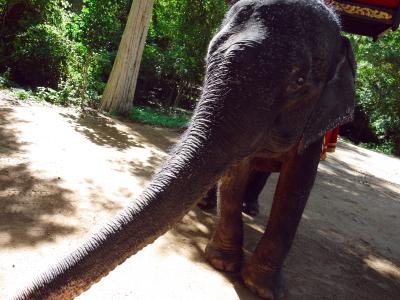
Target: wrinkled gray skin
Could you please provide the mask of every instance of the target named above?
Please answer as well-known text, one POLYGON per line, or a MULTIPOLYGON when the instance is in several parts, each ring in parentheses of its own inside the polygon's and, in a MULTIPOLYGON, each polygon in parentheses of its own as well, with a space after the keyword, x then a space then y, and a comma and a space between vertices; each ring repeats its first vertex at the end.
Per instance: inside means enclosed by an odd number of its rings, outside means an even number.
POLYGON ((155 175, 145 191, 97 234, 58 264, 52 267, 15 299, 67 299, 75 297, 106 275, 125 260, 174 226, 229 168, 262 149, 269 155, 273 156, 284 153, 296 146, 301 152, 310 144, 320 139, 326 130, 342 123, 351 117, 354 104, 354 68, 351 64, 349 43, 341 37, 337 18, 321 1, 313 0, 301 1, 241 0, 229 10, 218 33, 211 42, 206 60, 207 67, 203 92, 188 129, 159 173, 155 175))

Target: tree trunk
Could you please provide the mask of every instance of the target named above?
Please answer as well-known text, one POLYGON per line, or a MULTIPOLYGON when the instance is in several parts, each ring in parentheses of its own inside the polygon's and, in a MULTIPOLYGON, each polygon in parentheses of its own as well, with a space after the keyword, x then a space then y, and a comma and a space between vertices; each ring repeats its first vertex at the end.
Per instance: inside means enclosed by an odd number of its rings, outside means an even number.
POLYGON ((102 97, 101 109, 122 115, 128 115, 132 107, 142 55, 146 39, 153 7, 154 0, 134 0, 131 7, 127 22, 118 51, 109 79, 102 97))

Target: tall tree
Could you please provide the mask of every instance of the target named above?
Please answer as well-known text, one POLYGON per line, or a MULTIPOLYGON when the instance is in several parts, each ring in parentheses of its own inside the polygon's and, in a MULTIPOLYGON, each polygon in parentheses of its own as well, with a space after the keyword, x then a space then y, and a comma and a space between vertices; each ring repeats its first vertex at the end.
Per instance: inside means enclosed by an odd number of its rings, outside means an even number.
POLYGON ((101 108, 109 112, 115 112, 122 115, 128 115, 132 107, 141 60, 153 8, 154 0, 134 0, 132 4, 128 19, 122 38, 114 65, 104 92, 103 94, 101 108))

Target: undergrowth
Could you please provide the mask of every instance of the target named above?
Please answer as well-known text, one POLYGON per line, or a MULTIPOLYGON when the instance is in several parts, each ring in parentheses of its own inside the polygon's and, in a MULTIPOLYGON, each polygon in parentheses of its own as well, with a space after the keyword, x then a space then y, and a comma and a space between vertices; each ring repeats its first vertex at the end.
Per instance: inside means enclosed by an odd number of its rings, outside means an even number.
POLYGON ((188 125, 191 113, 187 111, 179 109, 166 109, 146 107, 140 106, 135 106, 132 110, 129 116, 130 119, 146 124, 166 127, 173 128, 182 128, 188 125))
POLYGON ((384 142, 380 144, 370 143, 355 143, 353 142, 349 139, 343 136, 340 136, 338 141, 350 144, 369 150, 376 152, 385 154, 391 156, 393 156, 393 152, 394 144, 389 141, 384 142))

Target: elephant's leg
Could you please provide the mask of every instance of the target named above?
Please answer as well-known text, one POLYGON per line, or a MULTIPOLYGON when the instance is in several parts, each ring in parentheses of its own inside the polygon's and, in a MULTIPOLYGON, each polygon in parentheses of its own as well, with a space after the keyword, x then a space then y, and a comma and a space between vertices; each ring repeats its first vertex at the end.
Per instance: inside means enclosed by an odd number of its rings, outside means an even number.
POLYGON ((206 259, 217 269, 225 271, 236 271, 240 269, 243 253, 242 247, 243 239, 242 210, 243 197, 250 172, 250 166, 247 160, 230 169, 221 179, 219 183, 219 217, 216 229, 212 238, 206 248, 206 259))
POLYGON ((322 140, 319 140, 308 147, 302 154, 296 155, 292 154, 282 166, 281 172, 275 193, 271 212, 265 233, 257 246, 255 251, 252 257, 242 270, 242 276, 245 283, 249 288, 264 298, 272 299, 276 298, 279 282, 280 272, 285 258, 290 249, 305 206, 316 176, 322 140))
POLYGON ((259 212, 259 208, 258 197, 266 183, 271 173, 269 172, 264 172, 253 170, 250 175, 248 181, 244 196, 243 205, 243 212, 251 216, 257 216, 259 212))
POLYGON ((216 185, 212 187, 207 193, 197 204, 198 207, 204 210, 207 210, 215 208, 217 203, 217 185, 216 185))

